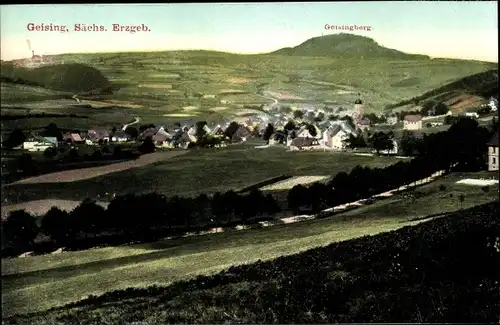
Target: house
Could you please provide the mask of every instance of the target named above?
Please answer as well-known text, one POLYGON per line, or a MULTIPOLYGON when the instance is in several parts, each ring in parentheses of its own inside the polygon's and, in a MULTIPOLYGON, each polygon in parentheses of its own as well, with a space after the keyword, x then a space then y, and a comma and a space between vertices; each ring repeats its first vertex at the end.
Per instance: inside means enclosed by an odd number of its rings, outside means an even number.
POLYGON ((369 130, 371 125, 371 120, 365 117, 357 121, 356 126, 356 128, 360 130, 360 131, 369 130))
POLYGON ((154 141, 155 146, 160 147, 169 147, 171 146, 171 142, 169 141, 173 138, 168 134, 168 135, 157 132, 159 133, 155 134, 152 138, 153 143, 154 141))
POLYGON ((23 142, 22 147, 24 149, 32 152, 41 151, 45 151, 47 148, 52 147, 57 148, 58 142, 56 137, 42 137, 34 134, 29 137, 23 142))
POLYGON ((488 146, 488 171, 495 171, 499 170, 499 133, 500 132, 496 131, 492 138, 491 138, 487 144, 488 146))
POLYGON ((356 131, 352 127, 351 125, 344 121, 338 121, 338 123, 333 124, 327 129, 323 132, 323 137, 321 142, 322 146, 326 149, 340 150, 345 149, 345 140, 349 138, 350 135, 357 135, 356 131))
POLYGON ((234 142, 242 142, 246 141, 249 136, 250 138, 251 132, 246 126, 241 125, 240 126, 233 135, 231 140, 234 142))
POLYGON ((140 141, 144 141, 147 137, 151 138, 157 133, 159 128, 155 127, 151 127, 146 129, 138 136, 138 140, 140 141))
POLYGON ((209 134, 214 137, 220 137, 218 138, 224 137, 224 130, 221 125, 218 125, 214 127, 209 134))
POLYGON ((297 136, 297 137, 312 138, 321 139, 322 137, 322 133, 320 129, 317 126, 313 125, 311 126, 316 130, 316 134, 315 136, 311 135, 309 128, 306 124, 305 126, 303 126, 296 132, 297 136))
POLYGON ((294 151, 297 150, 310 150, 314 148, 315 147, 319 147, 319 143, 317 139, 313 138, 308 138, 298 137, 293 139, 289 139, 287 145, 289 149, 294 151))
POLYGON ((122 130, 117 130, 110 139, 114 142, 124 142, 129 141, 131 140, 131 136, 129 134, 122 130))
POLYGON ((278 131, 274 133, 273 133, 269 139, 269 140, 268 144, 270 145, 285 144, 287 137, 286 133, 278 131))
POLYGON ((476 119, 480 117, 479 116, 477 112, 466 112, 465 115, 467 117, 476 119))
POLYGON ((66 133, 64 134, 63 135, 63 140, 64 142, 79 143, 83 143, 84 141, 79 133, 66 133))
POLYGON ((492 96, 493 97, 490 97, 489 103, 488 105, 491 109, 492 112, 496 112, 498 108, 498 99, 492 96))
POLYGON ((422 116, 420 115, 406 115, 404 118, 404 129, 407 130, 418 130, 422 128, 422 116))
POLYGON ((97 129, 92 129, 88 131, 87 138, 89 140, 93 143, 98 143, 99 140, 101 140, 105 143, 109 142, 110 138, 109 131, 105 129, 101 128, 97 129))
POLYGON ((176 148, 182 148, 187 149, 187 148, 190 142, 191 144, 191 139, 187 133, 187 132, 180 130, 174 134, 170 142, 171 147, 176 148))

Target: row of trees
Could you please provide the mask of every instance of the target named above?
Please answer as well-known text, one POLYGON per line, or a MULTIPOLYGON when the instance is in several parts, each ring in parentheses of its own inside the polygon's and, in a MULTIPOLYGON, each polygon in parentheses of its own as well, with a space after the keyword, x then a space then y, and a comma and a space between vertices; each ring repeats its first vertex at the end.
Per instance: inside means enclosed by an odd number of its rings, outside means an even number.
POLYGON ((449 130, 437 133, 425 135, 421 140, 413 139, 415 147, 411 147, 409 142, 403 150, 418 154, 411 162, 399 162, 388 167, 371 169, 366 167, 357 166, 349 173, 341 172, 334 177, 328 184, 316 183, 309 187, 298 185, 291 189, 288 195, 288 207, 297 212, 302 208, 306 207, 316 212, 324 208, 354 201, 379 193, 422 179, 440 170, 451 171, 452 167, 457 170, 464 171, 476 171, 484 169, 486 165, 487 142, 495 131, 498 131, 498 124, 493 125, 492 130, 479 126, 476 121, 468 118, 462 118, 452 125, 449 130))
POLYGON ((87 199, 69 213, 54 207, 47 212, 41 219, 40 225, 37 224, 36 218, 23 210, 13 211, 7 219, 2 222, 3 234, 11 246, 16 248, 25 249, 33 245, 35 238, 41 233, 45 234, 60 247, 65 246, 71 246, 76 242, 105 234, 110 238, 120 235, 129 240, 148 240, 155 233, 161 232, 163 235, 178 234, 206 227, 229 225, 236 223, 248 223, 252 217, 276 214, 280 209, 274 198, 270 195, 264 195, 260 190, 253 190, 245 195, 230 191, 223 193, 215 193, 211 198, 203 194, 194 198, 174 196, 169 198, 155 193, 140 195, 127 194, 123 196, 119 196, 112 200, 106 209, 91 200, 87 199))
POLYGON ((384 151, 389 152, 395 149, 394 146, 394 132, 384 132, 380 131, 374 133, 360 134, 356 135, 350 134, 349 137, 344 140, 345 147, 352 149, 359 148, 371 148, 376 151, 377 155, 384 151))

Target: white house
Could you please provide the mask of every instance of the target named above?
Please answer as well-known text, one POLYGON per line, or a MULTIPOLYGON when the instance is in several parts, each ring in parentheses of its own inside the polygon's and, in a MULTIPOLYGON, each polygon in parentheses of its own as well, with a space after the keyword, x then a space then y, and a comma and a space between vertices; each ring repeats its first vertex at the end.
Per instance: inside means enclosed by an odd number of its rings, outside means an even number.
POLYGON ((489 104, 488 104, 493 112, 496 112, 498 108, 498 102, 497 98, 493 97, 490 97, 489 104))
POLYGON ((465 115, 466 117, 475 118, 475 119, 479 118, 479 117, 478 113, 474 112, 466 112, 465 115))
POLYGON ((497 131, 487 144, 488 146, 488 170, 491 171, 495 171, 499 170, 499 135, 498 131, 497 131))
POLYGON ((418 130, 422 128, 422 116, 420 115, 406 115, 404 118, 404 129, 407 130, 418 130))
POLYGON ((47 148, 52 147, 56 148, 58 143, 57 138, 53 137, 42 137, 34 135, 30 137, 23 143, 22 148, 29 151, 33 152, 38 151, 45 151, 47 148))
POLYGON ((345 140, 349 138, 350 135, 356 135, 356 131, 348 124, 346 122, 342 122, 335 125, 331 126, 323 132, 323 138, 321 142, 324 149, 339 150, 345 149, 345 140))

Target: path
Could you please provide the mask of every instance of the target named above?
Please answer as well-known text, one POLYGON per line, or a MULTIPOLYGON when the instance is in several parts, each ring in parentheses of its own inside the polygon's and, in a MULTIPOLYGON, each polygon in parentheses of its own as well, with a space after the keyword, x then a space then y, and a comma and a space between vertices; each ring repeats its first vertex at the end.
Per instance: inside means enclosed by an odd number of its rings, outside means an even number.
POLYGON ((103 166, 77 169, 58 172, 27 178, 7 185, 5 186, 10 186, 18 184, 56 183, 67 182, 71 182, 89 179, 100 176, 133 168, 146 166, 150 164, 168 159, 185 154, 190 151, 186 150, 180 150, 178 151, 154 152, 155 153, 145 154, 134 160, 103 166))
POLYGON ((132 122, 128 124, 125 124, 122 129, 122 131, 125 131, 127 127, 138 123, 140 122, 140 118, 139 117, 135 117, 135 120, 132 122))

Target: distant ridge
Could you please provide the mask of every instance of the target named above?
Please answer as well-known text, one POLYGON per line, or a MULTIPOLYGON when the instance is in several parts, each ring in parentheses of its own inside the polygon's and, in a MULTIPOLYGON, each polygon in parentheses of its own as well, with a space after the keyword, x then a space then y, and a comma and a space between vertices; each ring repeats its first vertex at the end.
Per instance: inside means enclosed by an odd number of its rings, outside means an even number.
POLYGON ((284 48, 278 50, 270 53, 276 55, 303 56, 353 57, 366 58, 379 58, 402 59, 430 59, 428 55, 411 54, 405 53, 397 50, 384 47, 380 45, 372 39, 368 37, 346 33, 334 34, 316 37, 309 39, 297 46, 284 48))

